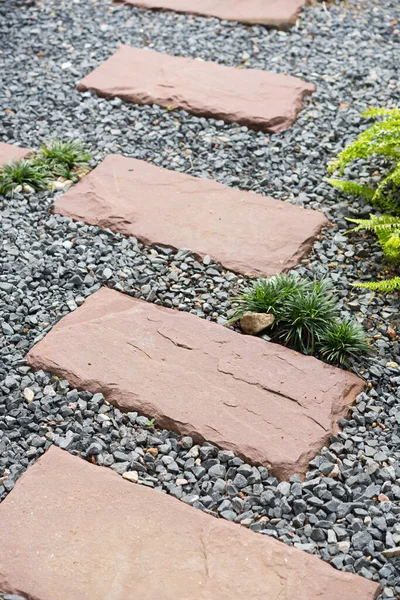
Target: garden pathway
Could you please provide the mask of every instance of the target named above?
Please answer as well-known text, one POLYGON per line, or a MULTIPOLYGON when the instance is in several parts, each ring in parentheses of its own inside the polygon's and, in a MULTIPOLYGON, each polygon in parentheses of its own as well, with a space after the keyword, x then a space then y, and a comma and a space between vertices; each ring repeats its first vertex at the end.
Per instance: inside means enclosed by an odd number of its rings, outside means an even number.
MULTIPOLYGON (((101 469, 52 446, 21 478, 0 508, 0 592, 43 600, 79 600, 83 598, 123 600, 134 595, 152 598, 223 599, 236 595, 255 600, 267 597, 273 600, 373 600, 380 590, 375 582, 338 570, 303 552, 195 510, 174 499, 126 481, 108 469, 101 469)), ((123 409, 155 416, 159 424, 235 452, 256 464, 268 465, 281 478, 306 470, 308 463, 335 430, 337 421, 364 385, 357 377, 283 348, 241 335, 195 317, 144 303, 103 288, 62 321, 29 352, 28 364, 64 376, 78 387, 106 394, 107 400, 123 409)), ((232 190, 205 180, 190 180, 197 209, 202 195, 208 195, 204 205, 204 226, 209 234, 196 241, 196 222, 186 210, 189 203, 185 189, 173 202, 165 190, 172 178, 184 187, 190 178, 113 155, 55 203, 57 211, 155 243, 178 247, 185 244, 201 256, 210 254, 221 263, 240 272, 268 274, 289 268, 300 261, 325 222, 325 217, 267 199, 232 190), (240 249, 228 246, 228 229, 241 226, 245 236, 240 249), (144 193, 148 189, 147 201, 132 214, 128 205, 144 193), (251 242, 257 244, 263 263, 243 251, 251 242), (164 225, 175 210, 180 216, 169 231, 164 225), (216 188, 226 200, 226 205, 210 196, 216 188), (283 215, 267 221, 265 210, 283 215), (282 237, 282 245, 272 237, 274 228, 282 237), (134 189, 138 170, 144 182, 134 189), (139 227, 141 217, 151 229, 139 227)), ((79 83, 79 90, 139 103, 155 103, 274 132, 282 131, 294 122, 304 96, 315 88, 297 79, 257 71, 241 70, 124 47, 79 83), (209 102, 209 90, 215 85, 219 93, 209 102), (267 90, 257 97, 259 85, 267 90)), ((0 164, 24 155, 29 151, 0 145, 0 164)), ((149 2, 131 2, 143 6, 149 2)))
MULTIPOLYGON (((65 600, 69 597, 104 598, 111 593, 113 599, 123 600, 132 592, 150 598, 173 598, 184 587, 187 600, 230 597, 233 592, 255 600, 266 595, 272 599, 297 595, 305 600, 374 600, 380 587, 357 576, 338 572, 318 559, 223 521, 217 521, 175 501, 121 480, 116 474, 91 466, 52 447, 18 482, 15 489, 0 506, 0 517, 5 524, 0 533, 0 591, 42 600, 65 600), (96 576, 110 561, 119 566, 105 577, 96 576), (31 539, 35 540, 36 553, 31 552, 31 539), (239 581, 232 576, 240 570, 239 581)), ((356 376, 262 340, 241 335, 187 313, 180 313, 139 301, 104 287, 52 329, 28 354, 28 364, 66 378, 78 388, 105 393, 106 399, 123 410, 137 411, 156 419, 158 424, 200 441, 207 440, 256 464, 267 465, 279 478, 288 478, 296 472, 305 472, 308 464, 336 428, 336 422, 365 385, 356 376)), ((130 187, 130 178, 124 186, 116 168, 111 188, 96 176, 97 169, 57 202, 57 206, 70 206, 69 194, 86 221, 87 198, 95 215, 97 206, 105 207, 106 225, 116 219, 125 223, 136 223, 113 203, 113 188, 122 193, 130 187)), ((168 186, 168 177, 185 182, 193 179, 151 166, 143 170, 141 162, 113 156, 102 164, 125 163, 124 172, 140 170, 143 188, 168 186), (161 174, 161 181, 152 175, 154 171, 161 174)), ((209 208, 222 210, 212 196, 216 183, 196 179, 195 189, 208 196, 209 208)), ((317 214, 281 204, 283 209, 309 215, 321 226, 325 220, 317 214)), ((4 161, 28 151, 2 145, 4 161)), ((141 190, 130 189, 127 205, 141 195, 141 190)), ((216 186, 230 199, 232 195, 224 186, 216 186)), ((161 198, 162 205, 170 200, 168 194, 161 198)), ((226 217, 234 210, 224 206, 226 217)), ((129 480, 129 470, 120 470, 129 480)))
POLYGON ((147 162, 110 154, 103 162, 55 202, 55 212, 127 235, 133 235, 145 244, 156 244, 177 248, 188 248, 201 259, 208 255, 212 261, 236 272, 267 276, 289 269, 297 265, 310 249, 327 220, 323 214, 317 211, 304 209, 263 196, 230 188, 212 180, 194 177, 152 165, 147 162))
POLYGON ((199 441, 206 440, 235 453, 252 463, 271 466, 271 471, 280 478, 289 478, 297 472, 305 473, 309 462, 328 441, 339 418, 347 414, 348 406, 364 388, 364 382, 353 374, 256 337, 241 335, 222 326, 191 315, 140 301, 104 287, 94 294, 80 307, 57 324, 47 336, 29 352, 28 361, 34 368, 52 372, 71 382, 76 388, 103 393, 107 400, 122 410, 136 411, 156 420, 158 426, 170 429, 199 441))
POLYGON ((15 489, 1 505, 0 553, 0 586, 4 592, 21 594, 36 600, 127 600, 133 598, 172 600, 227 600, 238 597, 248 600, 290 600, 295 597, 299 600, 374 600, 378 589, 377 584, 352 574, 336 571, 321 560, 265 536, 257 535, 237 525, 216 519, 165 495, 128 482, 110 470, 94 466, 53 447, 22 476, 15 489))
POLYGON ((301 8, 306 4, 306 0, 246 0, 246 2, 241 2, 229 0, 195 0, 125 0, 125 3, 142 8, 168 10, 179 12, 215 17, 225 20, 237 21, 249 24, 261 24, 279 28, 286 29, 294 24, 299 14, 301 8))
POLYGON ((108 98, 118 97, 125 101, 141 104, 156 104, 171 109, 183 109, 193 114, 241 124, 255 129, 277 133, 289 127, 295 120, 301 108, 304 96, 312 94, 316 87, 297 78, 257 69, 241 69, 198 60, 172 56, 149 50, 135 48, 128 46, 121 46, 112 56, 84 78, 77 86, 78 92, 93 91, 99 95, 108 98))

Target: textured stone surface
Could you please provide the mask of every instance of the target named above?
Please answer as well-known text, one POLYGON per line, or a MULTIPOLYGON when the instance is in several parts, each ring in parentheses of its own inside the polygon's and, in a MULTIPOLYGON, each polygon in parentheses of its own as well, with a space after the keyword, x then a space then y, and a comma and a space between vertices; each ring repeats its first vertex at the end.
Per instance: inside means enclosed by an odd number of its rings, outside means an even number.
POLYGON ((218 18, 224 20, 232 20, 250 24, 261 24, 282 29, 286 29, 294 24, 301 8, 306 4, 306 0, 241 0, 234 2, 230 0, 187 0, 125 0, 125 4, 130 4, 142 8, 168 10, 218 18))
POLYGON ((253 312, 246 312, 240 320, 240 326, 242 331, 247 334, 251 335, 255 335, 261 332, 265 329, 273 324, 275 320, 275 316, 273 314, 269 314, 253 312))
POLYGON ((141 104, 157 104, 174 109, 183 109, 194 114, 237 123, 270 132, 279 132, 290 126, 301 109, 303 97, 313 92, 315 87, 295 77, 277 74, 256 69, 241 69, 193 59, 172 56, 153 51, 121 46, 112 56, 84 78, 77 86, 78 91, 91 90, 106 98, 118 97, 125 101, 141 104))
POLYGON ((378 585, 352 574, 337 571, 319 559, 236 525, 214 518, 153 490, 127 482, 110 470, 95 466, 53 447, 33 466, 22 477, 0 508, 0 590, 9 593, 21 593, 34 600, 100 599, 121 600, 136 598, 171 600, 227 600, 234 597, 255 600, 292 600, 373 600, 377 596, 378 585))
POLYGON ((270 275, 295 266, 307 253, 320 230, 327 222, 324 215, 316 211, 306 210, 266 197, 230 188, 211 180, 193 177, 151 165, 146 162, 110 154, 99 166, 55 202, 55 211, 92 224, 109 228, 127 235, 134 235, 146 244, 160 244, 177 248, 189 248, 201 257, 209 254, 213 260, 234 271, 262 275, 270 275))
POLYGON ((23 148, 1 142, 0 143, 0 167, 5 164, 7 164, 15 160, 18 160, 25 157, 33 151, 28 148, 23 148))
POLYGON ((348 405, 363 388, 363 382, 356 376, 262 339, 242 335, 215 323, 203 320, 191 314, 175 311, 137 300, 113 290, 103 288, 90 297, 81 307, 63 319, 28 353, 28 361, 33 367, 50 371, 69 380, 74 386, 96 392, 103 392, 107 400, 124 410, 135 410, 155 419, 158 426, 174 430, 198 440, 207 440, 257 464, 272 465, 272 472, 282 478, 306 470, 308 462, 328 440, 336 425, 336 419, 346 413, 348 405))

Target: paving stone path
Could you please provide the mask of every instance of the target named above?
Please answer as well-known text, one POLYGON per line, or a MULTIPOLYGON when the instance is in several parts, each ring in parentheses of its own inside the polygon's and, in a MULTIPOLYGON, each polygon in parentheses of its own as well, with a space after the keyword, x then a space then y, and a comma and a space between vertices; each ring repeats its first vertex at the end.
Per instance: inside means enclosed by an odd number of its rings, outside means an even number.
POLYGON ((256 129, 277 133, 289 127, 295 120, 302 107, 303 98, 314 91, 315 87, 295 77, 277 74, 257 69, 243 69, 224 66, 214 63, 179 57, 175 57, 150 50, 144 50, 122 45, 112 56, 84 78, 76 88, 82 92, 90 90, 106 98, 118 97, 127 102, 142 104, 155 104, 172 109, 183 109, 196 115, 221 119, 227 122, 234 122, 256 129))
POLYGON ((321 229, 328 222, 323 214, 312 210, 304 210, 289 204, 266 197, 230 188, 212 180, 197 178, 151 165, 146 162, 110 154, 99 166, 55 202, 55 211, 87 223, 109 228, 127 235, 133 235, 146 244, 158 244, 178 248, 189 248, 202 258, 208 254, 214 261, 236 272, 267 276, 291 268, 300 262, 311 247, 321 229))
POLYGON ((287 29, 294 24, 302 7, 306 4, 306 0, 239 0, 234 1, 230 0, 187 0, 125 0, 125 3, 143 8, 167 10, 206 16, 216 17, 220 19, 236 21, 251 24, 260 24, 283 29, 287 29))
MULTIPOLYGON (((151 597, 176 598, 178 581, 187 599, 230 598, 233 593, 260 600, 267 593, 271 600, 297 595, 305 600, 330 599, 368 600, 376 598, 380 587, 359 577, 341 573, 317 559, 226 522, 212 518, 149 490, 134 487, 106 469, 96 468, 53 447, 22 478, 0 508, 3 525, 0 536, 0 592, 21 594, 40 600, 64 600, 68 597, 104 598, 108 593, 116 600, 122 600, 133 593, 151 597), (110 560, 118 565, 106 578, 97 576, 107 570, 110 560), (240 570, 240 580, 232 577, 240 570)), ((365 384, 356 376, 263 340, 244 336, 190 314, 177 312, 137 300, 105 288, 91 296, 83 306, 63 319, 27 355, 29 365, 60 375, 77 387, 105 394, 108 401, 125 410, 137 410, 157 420, 158 424, 201 441, 208 440, 256 464, 267 465, 278 477, 289 478, 293 473, 306 471, 309 462, 328 440, 338 421, 365 384)), ((219 197, 247 199, 242 204, 251 213, 254 195, 235 192, 206 180, 199 180, 118 156, 111 156, 57 203, 57 210, 65 211, 64 206, 75 206, 71 214, 89 220, 105 210, 104 224, 130 225, 135 221, 128 207, 136 196, 150 202, 155 192, 143 196, 143 189, 160 187, 159 201, 164 208, 178 180, 182 198, 192 185, 194 202, 201 193, 208 197, 207 210, 219 210, 221 220, 230 210, 219 197), (127 193, 128 205, 115 203, 115 198, 127 193), (141 182, 138 190, 131 186, 139 172, 141 182)), ((325 223, 321 214, 282 205, 282 214, 292 211, 299 215, 298 223, 318 229, 325 223)), ((30 150, 1 145, 4 161, 25 156, 30 150)), ((256 199, 256 206, 264 204, 275 212, 279 203, 268 199, 256 199)), ((155 203, 149 217, 165 222, 162 211, 154 215, 155 203)), ((239 220, 246 222, 246 212, 240 203, 239 220)))
POLYGON ((348 406, 363 389, 365 383, 354 375, 288 349, 250 336, 240 335, 222 326, 183 312, 178 312, 134 299, 115 291, 104 288, 90 297, 82 306, 59 322, 45 338, 30 351, 27 361, 35 368, 53 372, 69 381, 78 388, 105 394, 107 400, 124 410, 136 411, 155 418, 158 425, 202 441, 209 441, 254 463, 272 467, 272 472, 281 477, 289 477, 297 472, 305 472, 308 463, 328 440, 336 426, 337 419, 346 414, 348 406))
POLYGON ((31 153, 31 150, 27 148, 21 148, 13 145, 0 142, 0 167, 6 164, 10 163, 15 160, 18 160, 24 158, 31 153))
POLYGON ((137 598, 171 600, 226 600, 237 597, 249 600, 290 600, 296 597, 300 600, 374 600, 378 592, 377 584, 351 574, 337 571, 319 559, 267 537, 255 534, 239 526, 214 518, 165 495, 125 481, 110 470, 94 466, 53 447, 23 475, 12 492, 0 507, 0 588, 3 592, 23 594, 35 600, 92 600, 137 598))
MULTIPOLYGON (((237 596, 252 600, 290 600, 375 600, 380 586, 364 578, 336 570, 319 559, 231 523, 214 518, 145 487, 136 486, 106 468, 97 467, 52 447, 24 474, 0 507, 0 591, 38 600, 125 599, 135 596, 151 599, 223 600, 237 596)), ((28 365, 60 375, 79 388, 104 393, 107 401, 126 411, 141 411, 159 425, 234 452, 254 464, 266 465, 280 479, 305 472, 310 461, 337 429, 337 424, 365 383, 354 375, 257 338, 247 337, 189 314, 173 311, 103 288, 61 321, 27 354, 28 365)), ((58 212, 141 239, 144 243, 190 248, 200 256, 211 255, 213 259, 238 272, 267 275, 291 268, 301 260, 326 222, 323 215, 154 166, 114 154, 55 203, 58 212)), ((153 103, 276 133, 294 123, 305 95, 313 93, 314 86, 292 77, 255 70, 239 69, 122 46, 113 56, 82 80, 77 89, 140 104, 153 103)), ((190 0, 177 1, 127 0, 136 6, 172 9, 283 27, 292 24, 303 1, 289 0, 271 9, 272 3, 255 1, 245 6, 208 1, 198 10, 190 0)), ((0 165, 28 154, 31 150, 0 143, 0 165)))

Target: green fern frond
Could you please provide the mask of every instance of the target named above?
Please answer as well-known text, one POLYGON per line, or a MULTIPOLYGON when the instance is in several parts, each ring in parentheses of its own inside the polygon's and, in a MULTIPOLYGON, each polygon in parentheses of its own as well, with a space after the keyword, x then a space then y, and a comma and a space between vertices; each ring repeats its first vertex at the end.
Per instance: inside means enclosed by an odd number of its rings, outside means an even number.
POLYGON ((349 231, 348 233, 355 232, 365 229, 366 230, 372 231, 377 235, 379 242, 386 257, 389 262, 396 263, 400 262, 400 217, 397 217, 389 215, 373 215, 368 219, 357 219, 347 218, 348 221, 356 224, 356 227, 349 231))
POLYGON ((346 218, 347 222, 348 221, 356 224, 357 226, 348 232, 355 232, 359 231, 363 229, 372 231, 376 232, 390 230, 395 230, 400 229, 400 217, 384 214, 386 215, 371 215, 369 219, 364 219, 346 218))
POLYGON ((392 162, 393 167, 381 180, 375 189, 359 184, 338 179, 328 179, 327 181, 333 186, 348 194, 365 197, 369 202, 385 211, 400 215, 400 109, 372 108, 362 113, 362 117, 375 119, 382 118, 360 134, 357 139, 348 145, 326 168, 331 175, 336 171, 342 176, 346 167, 355 160, 366 160, 375 156, 381 156, 392 162))
POLYGON ((333 178, 324 179, 331 185, 347 194, 356 196, 360 196, 365 198, 371 201, 375 193, 373 189, 363 185, 354 182, 333 178))
POLYGON ((394 263, 398 263, 400 260, 400 229, 396 232, 382 232, 378 233, 378 238, 384 252, 385 256, 389 262, 394 263))
POLYGON ((380 292, 389 293, 396 290, 400 290, 400 275, 391 279, 388 279, 376 282, 364 283, 356 283, 351 285, 354 287, 366 289, 369 289, 380 292))
MULTIPOLYGON (((391 212, 395 214, 400 214, 400 159, 395 167, 387 176, 382 179, 377 188, 371 201, 374 205, 379 206, 382 210, 391 212)), ((399 142, 399 148, 400 146, 400 140, 399 142)))
POLYGON ((376 108, 372 107, 365 110, 361 115, 362 117, 367 118, 376 118, 384 116, 391 116, 396 119, 400 119, 400 109, 398 108, 391 109, 380 107, 376 108))
POLYGON ((332 174, 338 169, 341 176, 346 166, 355 160, 360 159, 366 159, 374 155, 381 155, 388 158, 392 158, 396 160, 400 159, 400 119, 392 117, 385 121, 381 121, 374 124, 368 129, 361 133, 356 140, 347 146, 328 167, 328 172, 332 174))

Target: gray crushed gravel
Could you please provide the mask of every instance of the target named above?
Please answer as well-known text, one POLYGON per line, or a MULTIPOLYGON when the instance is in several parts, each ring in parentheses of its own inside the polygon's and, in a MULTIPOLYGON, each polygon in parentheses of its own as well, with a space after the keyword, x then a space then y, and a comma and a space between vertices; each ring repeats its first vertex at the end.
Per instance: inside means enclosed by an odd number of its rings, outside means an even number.
POLYGON ((316 554, 337 567, 382 582, 382 598, 400 598, 400 522, 400 348, 390 328, 398 335, 398 296, 353 291, 349 284, 358 278, 375 279, 385 266, 379 248, 366 236, 343 238, 344 216, 368 214, 368 207, 339 195, 323 181, 326 162, 365 126, 358 113, 369 105, 396 105, 399 99, 400 9, 396 1, 386 1, 383 8, 372 0, 308 7, 295 29, 287 33, 169 13, 152 13, 121 6, 111 6, 108 1, 50 1, 27 4, 17 2, 0 4, 0 141, 35 147, 51 137, 80 137, 92 149, 95 165, 108 152, 118 152, 174 169, 325 211, 333 225, 297 270, 303 276, 332 279, 342 303, 343 316, 351 314, 366 326, 375 351, 354 366, 370 382, 366 393, 360 395, 349 419, 311 464, 305 481, 277 482, 265 468, 252 468, 230 453, 205 444, 199 448, 189 439, 146 425, 147 420, 133 413, 125 415, 104 403, 101 396, 78 391, 44 373, 32 373, 24 363, 25 352, 59 320, 103 284, 148 300, 215 319, 226 316, 232 293, 246 281, 214 264, 199 264, 189 252, 145 247, 130 239, 49 214, 52 199, 49 193, 0 198, 0 497, 4 499, 23 470, 52 443, 122 473, 135 471, 141 484, 161 488, 189 504, 316 554), (174 54, 289 73, 315 83, 318 91, 308 100, 296 124, 283 134, 271 136, 215 121, 193 117, 182 111, 170 112, 155 106, 139 107, 75 92, 75 83, 114 51, 119 43, 150 47, 174 54))

